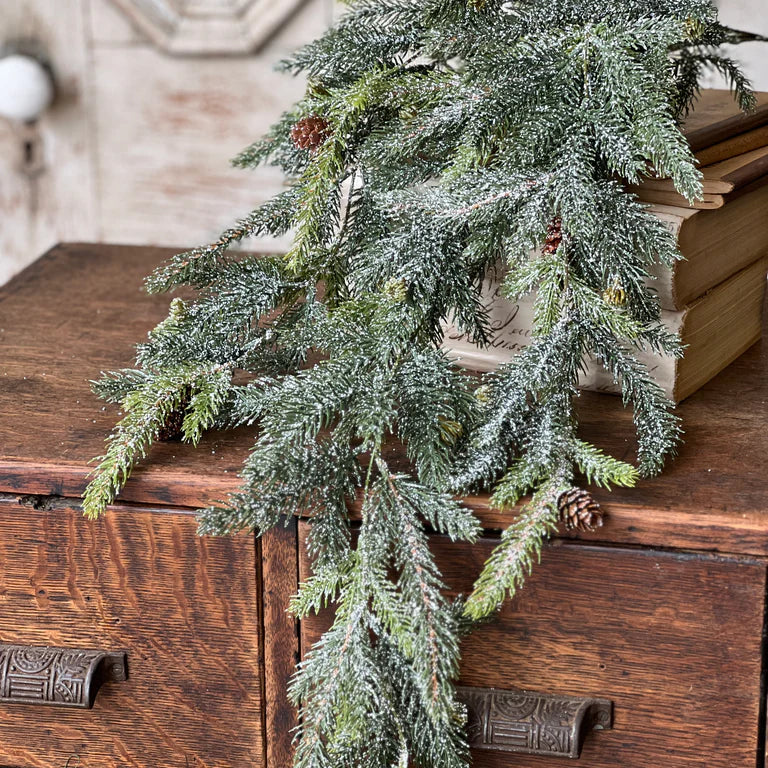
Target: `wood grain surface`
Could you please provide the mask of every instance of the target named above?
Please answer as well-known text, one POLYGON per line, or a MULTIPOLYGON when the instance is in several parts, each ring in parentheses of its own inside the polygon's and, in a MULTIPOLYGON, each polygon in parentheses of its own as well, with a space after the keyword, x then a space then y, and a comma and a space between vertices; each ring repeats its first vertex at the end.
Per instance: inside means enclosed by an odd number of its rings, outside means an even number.
MULTIPOLYGON (((97 378, 100 371, 131 365, 134 345, 166 313, 169 297, 150 297, 140 291, 143 276, 174 251, 163 249, 74 244, 57 247, 0 291, 0 491, 77 496, 85 486, 90 458, 103 452, 103 439, 118 418, 117 407, 104 405, 89 392, 88 379, 97 378)), ((641 480, 636 488, 598 494, 608 515, 605 528, 581 538, 611 542, 768 555, 768 359, 765 342, 760 342, 678 408, 687 435, 679 456, 658 479, 641 480)), ((136 471, 120 497, 128 501, 198 508, 238 487, 237 473, 254 439, 252 429, 208 434, 197 448, 177 443, 157 444, 136 471)), ((578 398, 583 435, 622 459, 633 459, 635 446, 631 412, 615 397, 585 392, 578 398)), ((488 528, 506 527, 515 514, 490 509, 486 495, 467 499, 488 528)))
POLYGON ((0 706, 0 765, 18 768, 62 768, 71 756, 73 766, 107 768, 190 768, 238 768, 264 764, 258 595, 256 578, 257 554, 252 536, 200 538, 192 515, 117 507, 96 523, 85 522, 80 511, 58 502, 36 508, 0 501, 0 640, 9 643, 127 651, 129 677, 126 682, 106 684, 98 694, 92 711, 16 704, 0 706))
MULTIPOLYGON (((104 452, 104 438, 119 417, 117 407, 100 402, 90 392, 89 380, 99 377, 101 371, 132 365, 135 346, 166 313, 170 296, 151 297, 142 292, 143 276, 175 251, 107 246, 72 246, 56 248, 0 290, 0 479, 0 490, 78 496, 84 487, 90 459, 104 452)), ((237 485, 236 474, 252 440, 252 433, 210 434, 196 450, 179 443, 158 443, 153 449, 150 461, 136 471, 123 499, 146 503, 196 507, 205 499, 218 498, 237 485)))
POLYGON ((297 522, 291 519, 287 526, 280 525, 267 533, 261 538, 262 568, 260 582, 263 586, 262 596, 264 636, 264 704, 266 712, 265 723, 267 766, 271 768, 290 768, 293 762, 293 730, 297 724, 297 712, 287 697, 287 687, 299 658, 298 623, 287 610, 290 598, 297 592, 298 572, 297 522))
MULTIPOLYGON (((521 593, 505 605, 495 620, 481 627, 462 644, 461 685, 524 689, 543 693, 608 698, 614 702, 614 729, 587 735, 581 761, 590 768, 675 768, 699 766, 729 768, 754 766, 757 756, 765 564, 753 561, 562 543, 548 546, 521 593)), ((488 538, 469 548, 435 536, 431 544, 452 594, 467 594, 495 542, 488 538)), ((474 768, 557 768, 563 759, 478 751, 473 753, 474 768)), ((301 622, 302 650, 317 641, 330 622, 330 613, 301 622)), ((300 578, 311 574, 304 546, 309 525, 300 524, 300 578)))

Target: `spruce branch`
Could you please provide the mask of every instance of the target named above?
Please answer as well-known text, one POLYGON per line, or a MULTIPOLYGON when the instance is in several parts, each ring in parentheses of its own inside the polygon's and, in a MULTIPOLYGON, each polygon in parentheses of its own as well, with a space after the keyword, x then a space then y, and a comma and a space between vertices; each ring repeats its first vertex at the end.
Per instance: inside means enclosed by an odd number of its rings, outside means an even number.
POLYGON ((630 464, 611 457, 596 447, 584 441, 576 439, 572 447, 574 460, 579 470, 586 478, 588 484, 610 489, 611 486, 630 487, 634 486, 638 478, 638 470, 630 464))
POLYGON ((89 381, 92 392, 98 397, 110 403, 121 403, 128 394, 144 386, 149 381, 150 373, 140 369, 124 369, 117 371, 102 372, 102 379, 89 381))
POLYGON ((290 605, 298 617, 335 606, 334 625, 306 656, 291 684, 291 697, 301 711, 295 758, 296 768, 466 768, 469 757, 464 731, 465 711, 455 696, 460 638, 519 590, 564 511, 566 526, 589 528, 599 519, 597 504, 573 479, 606 488, 634 485, 639 475, 658 472, 683 434, 673 407, 637 355, 642 349, 680 356, 682 344, 661 324, 659 299, 646 285, 656 264, 672 266, 680 256, 675 237, 626 187, 654 175, 667 177, 688 200, 701 194, 701 177, 678 121, 695 99, 702 72, 715 67, 729 78, 739 105, 752 105, 748 83, 721 47, 751 37, 722 28, 711 0, 352 0, 335 27, 280 66, 309 76, 306 96, 233 161, 239 168, 272 163, 291 177, 289 188, 247 215, 213 242, 169 259, 146 280, 149 292, 194 288, 194 298, 175 299, 167 316, 138 348, 136 367, 105 374, 93 391, 125 409, 85 495, 85 513, 95 517, 112 501, 173 412, 183 411, 183 438, 193 443, 210 427, 250 425, 256 434, 237 492, 199 512, 199 532, 212 535, 252 529, 258 536, 299 514, 309 521, 308 551, 314 570, 290 605), (494 342, 483 286, 498 277, 503 295, 515 301, 532 296, 535 316, 529 346, 480 381, 454 364, 441 349, 447 322, 481 346, 494 342), (639 448, 637 468, 580 439, 575 403, 580 372, 591 355, 620 383, 625 404, 633 410, 639 448), (481 524, 453 494, 490 488, 492 505, 514 516, 467 599, 450 599, 429 543, 434 532, 468 544, 478 537, 481 524), (233 249, 251 237, 291 232, 295 242, 287 255, 251 255, 233 249))
POLYGON ((146 280, 146 287, 149 293, 161 293, 182 285, 189 285, 200 288, 209 285, 218 275, 218 266, 226 263, 226 253, 230 246, 247 238, 266 234, 277 236, 284 234, 293 226, 295 219, 295 210, 299 188, 291 188, 266 203, 241 220, 233 227, 222 233, 218 240, 206 246, 190 250, 174 256, 165 264, 158 267, 146 280))
POLYGON ((447 602, 420 517, 426 512, 434 524, 468 541, 477 534, 477 523, 469 512, 448 499, 403 476, 393 474, 376 451, 369 459, 360 530, 356 549, 335 569, 320 568, 302 588, 292 607, 300 615, 337 597, 335 625, 307 655, 291 685, 291 697, 302 706, 303 718, 297 733, 297 765, 330 766, 343 755, 353 762, 377 750, 378 734, 365 724, 371 718, 368 708, 375 704, 379 726, 400 734, 395 744, 389 742, 385 751, 401 760, 413 759, 424 765, 461 765, 467 748, 461 730, 463 718, 451 684, 458 668, 458 617, 453 605, 447 602), (429 734, 440 735, 432 743, 412 728, 417 724, 426 725, 429 734), (370 666, 370 675, 361 680, 356 658, 370 666), (445 506, 453 509, 450 522, 445 520, 445 506), (466 521, 458 528, 456 522, 461 515, 466 521), (409 700, 406 712, 402 708, 403 698, 409 700), (361 697, 360 686, 368 688, 361 697), (388 660, 382 671, 382 657, 388 660))
POLYGON ((546 538, 555 530, 558 517, 557 498, 566 487, 561 480, 542 485, 536 492, 529 503, 522 508, 516 521, 503 532, 500 543, 493 551, 466 602, 464 611, 472 620, 479 620, 490 615, 500 607, 506 596, 513 596, 540 557, 541 549, 546 538))
MULTIPOLYGON (((83 513, 93 520, 103 513, 127 480, 135 463, 146 456, 150 446, 157 437, 171 414, 182 407, 186 407, 184 426, 185 439, 196 442, 203 430, 210 426, 229 384, 231 373, 226 366, 212 368, 204 367, 184 367, 171 370, 142 380, 139 388, 131 390, 122 400, 124 416, 107 440, 107 451, 100 459, 84 495, 83 513), (186 400, 190 390, 193 394, 192 402, 187 405, 186 400)), ((131 377, 135 383, 138 377, 131 377)))

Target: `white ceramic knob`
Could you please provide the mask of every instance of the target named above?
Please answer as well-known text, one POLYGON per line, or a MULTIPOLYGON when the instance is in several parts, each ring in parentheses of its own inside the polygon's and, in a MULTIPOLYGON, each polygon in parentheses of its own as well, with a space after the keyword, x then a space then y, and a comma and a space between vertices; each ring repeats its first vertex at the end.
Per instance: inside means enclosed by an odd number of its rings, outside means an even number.
POLYGON ((29 122, 36 120, 52 102, 55 93, 51 76, 47 69, 35 57, 19 54, 13 54, 0 59, 0 116, 18 121, 29 122))

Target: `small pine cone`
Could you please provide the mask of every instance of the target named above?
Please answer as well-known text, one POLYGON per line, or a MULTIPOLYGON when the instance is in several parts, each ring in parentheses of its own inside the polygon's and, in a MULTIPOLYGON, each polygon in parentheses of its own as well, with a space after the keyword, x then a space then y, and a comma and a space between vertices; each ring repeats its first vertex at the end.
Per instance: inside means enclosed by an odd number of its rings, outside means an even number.
POLYGON ((322 117, 317 115, 313 115, 301 119, 291 129, 291 138, 296 148, 301 149, 308 149, 312 152, 316 151, 325 141, 330 136, 331 130, 330 123, 322 117))
POLYGON ((560 217, 555 217, 548 226, 542 253, 546 255, 553 255, 561 245, 563 237, 562 226, 562 222, 560 217))
POLYGON ((182 428, 185 415, 183 408, 171 412, 163 425, 160 429, 157 436, 157 441, 167 442, 180 440, 182 436, 182 428))
POLYGON ((567 530, 593 530, 603 525, 603 514, 598 504, 588 492, 578 488, 573 488, 562 493, 558 498, 557 503, 561 519, 565 524, 567 530))
POLYGON ((183 424, 188 406, 191 398, 191 392, 188 387, 183 396, 180 406, 172 411, 167 418, 165 422, 158 432, 156 440, 164 442, 178 441, 182 438, 183 432, 183 424))

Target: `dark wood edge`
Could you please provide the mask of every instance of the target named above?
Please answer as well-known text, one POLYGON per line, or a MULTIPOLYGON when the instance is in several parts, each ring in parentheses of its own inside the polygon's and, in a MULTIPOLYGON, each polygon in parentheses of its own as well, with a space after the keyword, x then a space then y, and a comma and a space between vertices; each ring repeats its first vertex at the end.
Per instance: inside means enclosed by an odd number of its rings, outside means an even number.
POLYGON ((281 523, 261 537, 261 565, 263 600, 264 676, 264 692, 266 759, 266 768, 290 768, 293 763, 293 731, 297 724, 297 713, 287 697, 287 686, 299 659, 299 642, 298 623, 288 611, 290 597, 298 591, 297 521, 293 519, 284 527, 281 523))
POLYGON ((768 154, 754 160, 748 164, 729 173, 723 176, 720 181, 729 184, 732 188, 729 192, 745 186, 761 179, 768 173, 768 154))
MULTIPOLYGON (((606 524, 598 533, 560 532, 562 538, 656 547, 718 551, 727 554, 738 553, 746 555, 768 556, 768 538, 765 534, 765 510, 758 510, 740 517, 713 509, 704 510, 685 506, 684 500, 678 499, 668 506, 640 504, 636 501, 622 502, 617 493, 596 493, 607 515, 606 524)), ((175 473, 167 468, 163 472, 135 473, 115 504, 136 502, 145 506, 155 504, 190 510, 195 510, 223 497, 220 477, 216 478, 215 487, 207 482, 205 476, 192 476, 188 473, 175 473)), ((0 493, 55 495, 78 499, 85 486, 82 467, 64 468, 52 465, 48 468, 40 463, 0 462, 0 493)), ((489 508, 485 496, 467 496, 464 501, 477 515, 487 531, 505 529, 514 519, 514 511, 506 512, 489 508)), ((233 476, 230 490, 236 490, 239 480, 233 476)))
MULTIPOLYGON (((675 501, 668 506, 640 506, 636 503, 622 503, 608 492, 596 493, 606 516, 604 526, 594 533, 558 531, 557 538, 588 543, 607 543, 613 545, 631 545, 672 549, 708 551, 724 555, 768 556, 768 539, 765 532, 765 511, 760 511, 737 518, 714 510, 684 508, 675 501)), ((505 512, 488 508, 480 497, 467 497, 466 502, 480 517, 486 530, 498 530, 507 528, 515 517, 514 511, 505 512)))
MULTIPOLYGON (((199 473, 174 472, 172 467, 156 467, 138 468, 120 494, 118 501, 133 502, 145 504, 170 504, 181 507, 200 508, 224 497, 239 487, 239 478, 233 474, 229 483, 213 471, 211 478, 199 473)), ((0 492, 27 494, 55 495, 79 498, 87 486, 89 472, 81 465, 44 464, 39 461, 6 461, 0 461, 0 492)))
POLYGON ((761 650, 760 693, 758 729, 757 738, 758 745, 757 766, 760 768, 768 765, 768 643, 768 567, 765 576, 765 591, 763 603, 763 622, 761 650))

